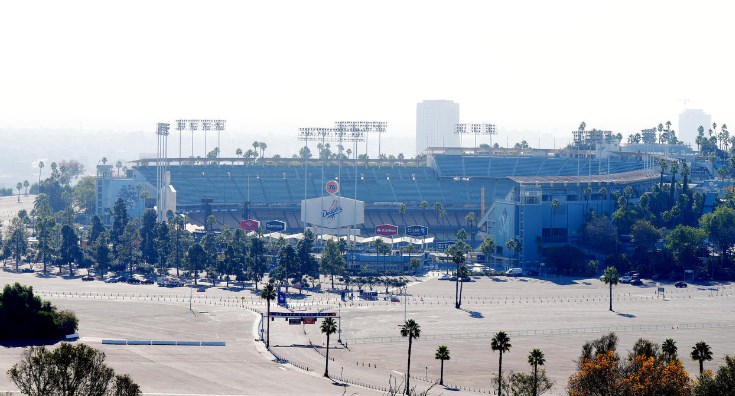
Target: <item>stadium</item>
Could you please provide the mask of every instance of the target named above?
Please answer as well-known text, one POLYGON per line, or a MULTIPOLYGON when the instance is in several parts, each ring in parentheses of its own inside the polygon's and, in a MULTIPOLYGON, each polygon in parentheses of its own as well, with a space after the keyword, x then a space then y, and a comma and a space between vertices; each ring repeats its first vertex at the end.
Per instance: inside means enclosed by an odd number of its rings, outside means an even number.
POLYGON ((537 243, 573 243, 589 209, 601 213, 612 213, 615 195, 630 186, 636 195, 646 191, 660 178, 655 163, 668 154, 625 151, 618 142, 614 144, 587 145, 580 148, 548 149, 516 148, 427 148, 425 160, 403 160, 339 158, 322 159, 314 158, 144 158, 132 162, 132 167, 122 177, 114 175, 111 165, 99 165, 97 171, 97 214, 109 224, 111 208, 118 197, 124 198, 132 216, 140 215, 145 208, 155 207, 158 182, 169 197, 168 211, 186 215, 191 223, 200 227, 210 226, 215 230, 225 227, 238 227, 242 220, 281 221, 286 227, 279 235, 300 233, 311 225, 317 234, 356 238, 358 242, 376 235, 376 226, 395 225, 399 237, 403 235, 406 226, 418 225, 428 227, 427 241, 441 248, 441 241, 451 241, 459 229, 468 230, 475 248, 485 235, 493 236, 496 242, 496 258, 517 261, 519 265, 539 262, 537 243), (324 187, 327 181, 339 181, 340 190, 336 197, 364 202, 364 210, 359 221, 344 221, 345 227, 327 229, 317 222, 305 222, 301 201, 329 196, 324 187), (511 238, 519 242, 519 251, 510 251, 504 246, 511 238))

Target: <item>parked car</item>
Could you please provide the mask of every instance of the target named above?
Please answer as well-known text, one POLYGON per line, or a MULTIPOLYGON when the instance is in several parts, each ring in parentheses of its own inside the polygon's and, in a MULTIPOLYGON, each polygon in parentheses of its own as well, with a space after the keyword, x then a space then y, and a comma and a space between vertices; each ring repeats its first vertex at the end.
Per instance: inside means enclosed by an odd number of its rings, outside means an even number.
POLYGON ((81 278, 83 282, 84 281, 94 281, 94 277, 90 275, 86 275, 81 278))
POLYGON ((34 273, 35 271, 31 268, 23 268, 22 270, 21 268, 21 273, 34 273))
POLYGON ((510 268, 506 273, 507 276, 523 276, 523 269, 521 268, 510 268))
POLYGON ((149 278, 145 278, 139 282, 142 284, 154 284, 154 280, 153 280, 149 278))
POLYGON ((140 284, 141 282, 142 281, 134 277, 130 277, 126 279, 126 282, 130 284, 140 284))
POLYGON ((391 302, 400 302, 400 299, 398 297, 394 296, 393 295, 390 299, 391 302))
POLYGON ((688 286, 687 282, 679 281, 674 284, 674 286, 677 288, 687 288, 688 286))
POLYGON ((636 285, 636 286, 640 285, 644 284, 643 283, 640 278, 635 277, 637 278, 632 278, 630 282, 631 285, 636 285))
POLYGON ((117 277, 109 277, 104 280, 104 283, 117 283, 119 282, 119 278, 117 277))
POLYGON ((619 280, 620 283, 630 283, 632 279, 632 277, 627 275, 626 276, 622 276, 619 280))
POLYGON ((448 274, 444 274, 440 276, 439 276, 438 280, 450 280, 450 276, 448 274))

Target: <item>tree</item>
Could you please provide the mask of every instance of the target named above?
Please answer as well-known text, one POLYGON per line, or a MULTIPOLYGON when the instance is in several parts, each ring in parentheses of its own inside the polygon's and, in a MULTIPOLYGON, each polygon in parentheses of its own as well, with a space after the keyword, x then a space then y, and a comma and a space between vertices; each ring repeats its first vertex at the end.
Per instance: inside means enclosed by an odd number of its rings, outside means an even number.
POLYGON ((714 378, 706 373, 698 378, 693 390, 692 395, 697 396, 711 396, 732 395, 735 388, 735 356, 724 355, 725 364, 718 369, 714 378))
POLYGON ((699 363, 699 368, 700 376, 702 376, 704 369, 703 367, 704 361, 709 361, 713 359, 711 348, 708 344, 703 341, 699 341, 694 345, 690 354, 691 358, 699 363))
POLYGON ((477 215, 473 212, 469 212, 465 217, 465 221, 466 221, 470 229, 471 242, 474 247, 474 245, 476 232, 476 227, 478 220, 477 215))
POLYGON ((658 164, 661 170, 660 171, 660 182, 659 186, 662 190, 663 186, 663 176, 665 172, 668 168, 668 162, 665 158, 661 158, 660 160, 659 158, 658 164))
POLYGON ((266 346, 266 348, 269 348, 270 322, 270 308, 272 300, 276 299, 277 295, 277 290, 273 283, 268 283, 262 288, 260 295, 261 298, 266 299, 267 303, 267 312, 265 320, 267 321, 266 346))
POLYGON ((491 340, 491 350, 499 352, 499 358, 498 381, 498 395, 502 395, 502 361, 503 353, 509 352, 512 346, 510 342, 510 339, 507 334, 503 331, 499 331, 491 340))
POLYGON ((408 319, 402 326, 401 324, 400 333, 402 337, 408 337, 409 344, 408 349, 407 372, 405 378, 406 379, 405 394, 408 395, 410 391, 410 377, 411 357, 412 343, 414 338, 419 338, 421 331, 419 324, 412 319, 408 319))
POLYGON ((96 190, 96 180, 94 176, 84 176, 72 188, 72 199, 75 206, 85 214, 89 214, 93 212, 95 206, 96 190))
POLYGON ((455 295, 455 308, 458 309, 461 307, 461 302, 459 294, 459 290, 460 276, 459 272, 460 268, 465 262, 467 253, 470 251, 470 246, 461 240, 458 240, 448 248, 445 252, 449 255, 456 266, 455 295))
POLYGON ((28 195, 28 189, 30 185, 27 179, 23 181, 23 186, 25 190, 24 194, 27 195, 28 195))
POLYGON ((703 215, 700 219, 700 225, 708 234, 711 241, 717 244, 720 249, 720 261, 721 265, 728 260, 728 252, 735 244, 735 209, 725 206, 719 206, 714 212, 703 215))
POLYGON ((56 395, 89 395, 134 396, 142 394, 138 385, 133 382, 128 375, 116 375, 113 369, 104 364, 105 354, 84 344, 73 345, 68 343, 63 343, 52 352, 44 346, 37 347, 33 346, 24 351, 20 362, 13 365, 7 373, 23 394, 35 396, 56 395))
MULTIPOLYGON (((60 260, 59 264, 69 264, 69 273, 71 277, 73 274, 73 264, 81 258, 82 253, 79 244, 78 238, 74 229, 68 225, 64 225, 61 229, 61 244, 59 254, 60 252, 60 260)), ((61 274, 61 267, 59 270, 59 274, 61 274)))
POLYGON ((535 348, 529 353, 528 358, 528 362, 533 368, 533 389, 532 396, 538 396, 538 366, 543 366, 545 363, 545 357, 543 353, 540 349, 535 348))
POLYGON ((117 257, 119 244, 126 226, 127 226, 129 219, 125 202, 122 198, 118 198, 113 207, 113 222, 110 234, 110 239, 112 243, 114 255, 117 257))
POLYGON ((496 248, 496 244, 494 239, 492 236, 488 236, 483 239, 479 249, 485 256, 485 263, 487 263, 490 257, 494 252, 496 248))
POLYGON ((155 231, 157 216, 155 209, 146 209, 143 215, 140 231, 141 246, 140 247, 142 259, 149 264, 153 264, 157 262, 157 250, 155 244, 155 231))
POLYGON ((632 240, 635 244, 637 249, 642 251, 646 251, 654 248, 655 244, 661 236, 659 231, 647 220, 639 220, 631 226, 632 240))
POLYGON ((54 340, 75 332, 78 325, 78 321, 75 315, 69 311, 58 311, 56 307, 34 295, 32 287, 16 283, 12 285, 6 284, 0 296, 0 340, 54 340))
POLYGON ((197 282, 199 271, 203 270, 207 262, 207 254, 202 245, 198 243, 193 243, 189 248, 187 252, 187 261, 189 269, 194 272, 194 276, 195 286, 197 282))
POLYGON ((444 365, 444 361, 450 360, 450 351, 446 345, 440 345, 437 349, 435 353, 435 359, 440 360, 440 379, 439 384, 444 386, 443 379, 444 365))
POLYGON ((330 335, 337 332, 337 324, 335 320, 330 317, 326 317, 322 322, 320 329, 322 333, 326 335, 327 342, 326 343, 326 351, 325 370, 324 377, 329 377, 328 367, 329 361, 329 355, 330 335))
POLYGON ((661 344, 661 350, 663 354, 663 358, 668 362, 673 361, 678 359, 677 354, 677 347, 675 342, 672 338, 668 338, 661 344))
POLYGON ((20 216, 13 218, 9 229, 7 232, 8 236, 5 245, 10 251, 15 261, 15 269, 18 273, 21 257, 27 253, 28 243, 28 238, 26 230, 26 226, 20 216))
POLYGON ((602 278, 603 283, 609 286, 609 311, 613 312, 612 303, 613 300, 612 293, 613 286, 618 284, 619 280, 618 272, 615 267, 607 267, 604 272, 602 278))
POLYGON ((23 188, 23 184, 22 182, 18 182, 16 185, 16 189, 18 190, 17 198, 17 202, 20 202, 21 189, 23 188))
POLYGON ((320 269, 322 273, 331 275, 331 279, 332 289, 334 289, 334 276, 343 272, 346 264, 344 257, 339 250, 336 242, 329 240, 326 243, 322 256, 320 269))
POLYGON ((41 183, 41 178, 42 170, 45 166, 44 161, 39 161, 38 165, 39 171, 39 175, 38 182, 39 188, 41 183))
MULTIPOLYGON (((56 224, 52 216, 48 215, 49 216, 39 216, 36 221, 35 229, 37 238, 36 259, 41 261, 43 264, 43 271, 45 275, 47 272, 47 266, 49 261, 53 256, 54 251, 53 242, 54 239, 52 233, 56 224)), ((93 230, 94 228, 94 222, 93 224, 93 230)))
POLYGON ((665 246, 666 250, 672 253, 676 259, 682 266, 688 263, 697 260, 696 255, 697 250, 707 237, 707 233, 703 229, 681 225, 678 225, 670 232, 665 236, 665 246))

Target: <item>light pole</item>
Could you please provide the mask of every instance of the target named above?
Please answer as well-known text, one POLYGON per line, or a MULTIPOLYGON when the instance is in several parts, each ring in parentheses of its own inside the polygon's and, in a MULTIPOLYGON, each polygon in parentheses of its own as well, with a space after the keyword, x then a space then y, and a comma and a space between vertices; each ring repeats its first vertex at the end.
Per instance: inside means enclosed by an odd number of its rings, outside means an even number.
POLYGON ((338 305, 338 343, 342 344, 341 333, 342 333, 341 328, 341 301, 338 305))
POLYGON ((157 216, 158 221, 161 221, 165 215, 166 197, 162 192, 163 188, 167 162, 167 140, 169 133, 170 124, 166 123, 158 123, 156 132, 158 140, 156 164, 156 194, 157 216))
POLYGON ((492 136, 497 135, 496 128, 495 124, 485 123, 459 123, 455 125, 455 134, 464 135, 474 135, 474 141, 475 155, 477 152, 477 135, 486 135, 490 136, 490 144, 492 147, 492 136))

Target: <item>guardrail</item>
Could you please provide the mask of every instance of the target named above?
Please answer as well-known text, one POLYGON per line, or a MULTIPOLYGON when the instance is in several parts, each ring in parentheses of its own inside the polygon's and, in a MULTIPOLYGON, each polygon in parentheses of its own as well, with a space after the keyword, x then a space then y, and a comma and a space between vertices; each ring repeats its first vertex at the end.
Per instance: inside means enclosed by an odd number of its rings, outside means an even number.
POLYGON ((158 345, 181 346, 226 346, 225 341, 171 341, 149 340, 125 340, 107 339, 103 339, 101 344, 110 345, 126 345, 130 346, 149 345, 158 346, 158 345))

